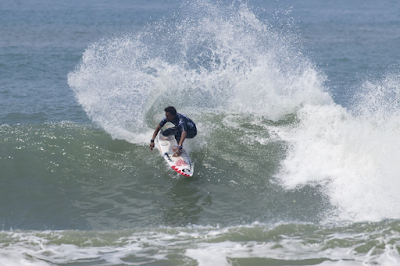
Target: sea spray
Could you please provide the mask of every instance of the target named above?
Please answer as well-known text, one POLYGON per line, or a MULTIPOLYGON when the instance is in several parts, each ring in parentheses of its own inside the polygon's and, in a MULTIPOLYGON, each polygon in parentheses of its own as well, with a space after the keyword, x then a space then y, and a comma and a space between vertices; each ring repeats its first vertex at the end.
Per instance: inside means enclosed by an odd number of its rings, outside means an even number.
POLYGON ((331 99, 323 87, 324 77, 302 53, 295 34, 284 34, 281 29, 276 29, 265 20, 259 19, 246 4, 240 2, 226 7, 206 1, 196 1, 182 5, 182 12, 176 13, 172 19, 165 19, 145 27, 141 31, 120 37, 106 39, 92 45, 85 51, 82 61, 75 71, 69 74, 68 81, 77 99, 91 119, 114 137, 137 143, 146 143, 152 126, 154 114, 162 113, 163 107, 173 105, 196 120, 200 120, 200 114, 205 112, 216 113, 240 113, 259 116, 274 120, 280 119, 307 103, 330 103, 331 99))
POLYGON ((398 161, 400 157, 398 136, 400 131, 398 116, 399 112, 398 103, 400 98, 398 91, 400 85, 398 75, 391 73, 376 82, 367 81, 361 86, 359 95, 354 99, 353 109, 349 110, 335 104, 323 106, 304 106, 297 114, 300 122, 298 126, 287 135, 285 135, 290 147, 286 158, 283 162, 279 178, 287 188, 292 189, 306 185, 323 185, 323 192, 329 199, 333 209, 326 212, 328 221, 378 221, 384 219, 398 219, 400 215, 397 205, 400 199, 399 193, 400 185, 398 175, 400 168, 398 161))

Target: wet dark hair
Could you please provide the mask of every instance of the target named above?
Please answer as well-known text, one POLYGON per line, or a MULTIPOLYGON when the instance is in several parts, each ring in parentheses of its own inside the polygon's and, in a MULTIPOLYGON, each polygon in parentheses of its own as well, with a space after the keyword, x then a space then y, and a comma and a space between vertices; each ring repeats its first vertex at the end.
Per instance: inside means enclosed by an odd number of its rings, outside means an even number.
POLYGON ((169 106, 165 108, 164 111, 170 113, 172 115, 176 115, 177 113, 176 109, 172 106, 169 106))

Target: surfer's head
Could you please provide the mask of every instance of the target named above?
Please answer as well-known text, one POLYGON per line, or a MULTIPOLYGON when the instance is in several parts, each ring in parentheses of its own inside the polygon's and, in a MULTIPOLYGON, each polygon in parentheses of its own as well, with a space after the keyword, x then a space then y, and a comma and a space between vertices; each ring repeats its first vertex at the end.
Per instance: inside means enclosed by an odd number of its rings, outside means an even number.
POLYGON ((173 121, 177 113, 176 109, 172 106, 169 106, 164 109, 167 121, 173 121))

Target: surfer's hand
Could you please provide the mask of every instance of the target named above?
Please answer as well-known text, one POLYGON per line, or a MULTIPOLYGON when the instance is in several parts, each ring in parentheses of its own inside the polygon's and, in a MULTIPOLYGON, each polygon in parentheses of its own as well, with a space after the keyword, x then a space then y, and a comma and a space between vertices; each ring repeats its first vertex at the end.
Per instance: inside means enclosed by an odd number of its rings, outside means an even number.
POLYGON ((180 146, 176 146, 171 149, 174 151, 173 157, 177 157, 181 155, 182 153, 182 147, 180 146))
POLYGON ((175 146, 171 149, 176 153, 181 152, 182 148, 182 146, 175 146))
POLYGON ((151 142, 150 145, 150 150, 153 150, 154 146, 154 142, 151 142))
POLYGON ((172 156, 174 157, 178 157, 182 154, 182 150, 180 148, 179 150, 175 152, 172 156))

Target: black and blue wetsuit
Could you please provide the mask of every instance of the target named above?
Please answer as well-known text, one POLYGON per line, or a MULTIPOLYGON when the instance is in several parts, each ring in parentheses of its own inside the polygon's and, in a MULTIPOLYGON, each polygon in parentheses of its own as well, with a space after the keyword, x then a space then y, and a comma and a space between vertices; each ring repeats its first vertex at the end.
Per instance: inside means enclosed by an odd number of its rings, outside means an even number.
MULTIPOLYGON (((186 138, 192 138, 196 136, 197 134, 197 129, 195 123, 189 118, 184 115, 177 113, 173 121, 169 121, 174 124, 175 127, 166 129, 166 130, 161 133, 165 136, 174 135, 177 142, 178 144, 180 141, 182 132, 186 130, 186 138)), ((158 124, 162 127, 168 122, 166 118, 165 118, 158 124)))

